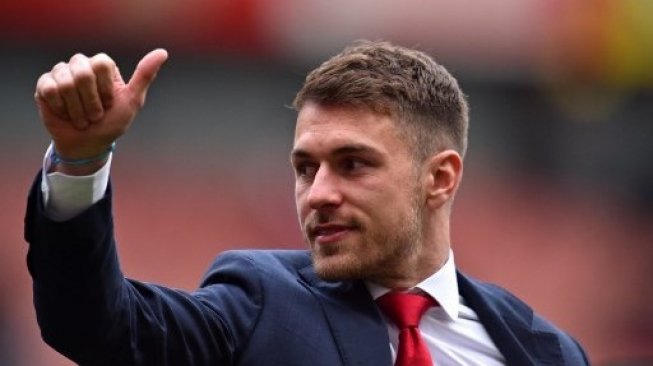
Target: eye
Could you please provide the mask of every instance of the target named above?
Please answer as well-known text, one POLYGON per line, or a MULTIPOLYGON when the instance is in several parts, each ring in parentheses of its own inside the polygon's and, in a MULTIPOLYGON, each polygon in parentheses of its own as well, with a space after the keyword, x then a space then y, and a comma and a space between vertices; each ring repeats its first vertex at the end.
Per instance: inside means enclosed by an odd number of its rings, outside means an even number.
POLYGON ((312 163, 308 162, 297 162, 294 167, 296 176, 299 178, 310 179, 316 175, 318 167, 317 164, 312 163))
POLYGON ((344 158, 341 165, 344 172, 349 173, 355 173, 359 171, 364 168, 368 167, 369 165, 365 160, 358 158, 344 158))

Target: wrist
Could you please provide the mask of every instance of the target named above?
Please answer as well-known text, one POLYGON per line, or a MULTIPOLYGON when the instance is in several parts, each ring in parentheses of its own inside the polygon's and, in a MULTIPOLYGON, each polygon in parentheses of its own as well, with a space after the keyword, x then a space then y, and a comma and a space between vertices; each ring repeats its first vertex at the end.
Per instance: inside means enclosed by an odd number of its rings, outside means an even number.
POLYGON ((64 156, 58 152, 54 144, 54 142, 51 146, 49 158, 50 160, 50 172, 59 172, 67 175, 80 176, 93 174, 104 166, 112 153, 115 149, 115 142, 104 150, 93 156, 77 158, 71 158, 64 156))

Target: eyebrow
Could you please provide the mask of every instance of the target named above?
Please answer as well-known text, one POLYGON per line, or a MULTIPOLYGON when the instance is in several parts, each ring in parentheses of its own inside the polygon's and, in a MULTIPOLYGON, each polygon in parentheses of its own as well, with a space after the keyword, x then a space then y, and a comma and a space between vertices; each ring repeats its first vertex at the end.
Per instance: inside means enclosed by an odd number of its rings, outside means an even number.
MULTIPOLYGON (((331 151, 330 154, 335 155, 362 154, 378 154, 377 150, 367 145, 359 144, 346 144, 348 145, 341 146, 331 151)), ((291 160, 298 159, 306 158, 310 158, 311 154, 305 150, 299 149, 292 149, 290 156, 291 160)))

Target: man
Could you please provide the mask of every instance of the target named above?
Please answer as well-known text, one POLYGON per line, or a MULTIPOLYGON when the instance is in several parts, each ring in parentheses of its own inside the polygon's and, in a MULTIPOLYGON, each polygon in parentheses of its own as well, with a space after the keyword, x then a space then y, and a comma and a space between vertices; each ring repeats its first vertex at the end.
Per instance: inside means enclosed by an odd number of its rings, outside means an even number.
POLYGON ((580 365, 589 364, 579 344, 499 287, 481 283, 456 271, 449 233, 450 209, 461 179, 467 140, 468 111, 466 101, 453 76, 423 53, 382 42, 359 42, 347 48, 310 73, 294 102, 298 115, 291 159, 296 178, 296 204, 301 227, 311 251, 236 251, 222 254, 212 265, 197 291, 188 293, 126 279, 120 272, 114 243, 111 213, 111 190, 108 179, 114 141, 123 134, 144 102, 148 87, 168 55, 164 50, 154 50, 143 58, 126 84, 113 61, 103 53, 90 58, 78 54, 44 74, 37 83, 36 100, 43 122, 53 141, 30 195, 26 221, 26 238, 30 245, 28 264, 34 281, 35 305, 44 341, 81 365, 412 365, 580 365))

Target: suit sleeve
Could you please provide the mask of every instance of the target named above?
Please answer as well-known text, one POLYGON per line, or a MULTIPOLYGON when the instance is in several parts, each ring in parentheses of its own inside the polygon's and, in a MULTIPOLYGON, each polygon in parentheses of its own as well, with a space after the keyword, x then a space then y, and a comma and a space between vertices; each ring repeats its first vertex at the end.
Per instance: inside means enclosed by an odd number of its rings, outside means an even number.
POLYGON ((28 268, 33 280, 34 302, 38 321, 44 341, 67 357, 82 365, 231 365, 238 356, 238 349, 246 342, 260 311, 262 300, 261 282, 252 262, 243 256, 226 256, 214 264, 210 276, 196 292, 190 293, 126 279, 120 270, 113 232, 110 185, 104 198, 74 218, 63 222, 52 221, 44 214, 39 174, 30 192, 25 222, 25 237, 29 244, 27 259, 28 268))

